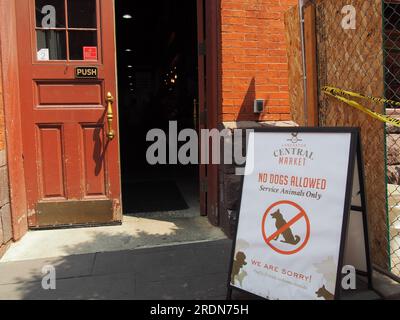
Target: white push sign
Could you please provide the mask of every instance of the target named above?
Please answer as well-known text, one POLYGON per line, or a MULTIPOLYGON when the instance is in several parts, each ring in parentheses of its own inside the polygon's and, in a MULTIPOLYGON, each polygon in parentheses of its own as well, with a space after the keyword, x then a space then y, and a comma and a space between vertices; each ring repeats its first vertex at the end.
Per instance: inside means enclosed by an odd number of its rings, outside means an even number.
POLYGON ((288 128, 290 129, 258 130, 251 134, 247 155, 248 168, 254 168, 244 177, 239 221, 232 259, 229 288, 244 291, 267 299, 292 300, 331 300, 340 298, 341 271, 349 258, 356 262, 355 268, 370 275, 370 268, 364 195, 362 189, 363 181, 358 148, 359 135, 357 130, 349 129, 316 129, 288 128), (362 208, 358 213, 352 212, 358 208, 362 208), (357 246, 348 243, 354 241, 357 246))

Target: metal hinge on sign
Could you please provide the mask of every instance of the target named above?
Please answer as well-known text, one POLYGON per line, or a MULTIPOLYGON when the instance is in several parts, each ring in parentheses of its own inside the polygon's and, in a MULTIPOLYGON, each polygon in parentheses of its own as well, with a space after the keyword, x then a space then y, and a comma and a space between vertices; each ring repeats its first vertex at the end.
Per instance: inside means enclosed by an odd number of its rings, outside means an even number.
POLYGON ((198 48, 198 52, 199 56, 205 56, 206 54, 206 46, 205 42, 201 42, 200 44, 199 42, 198 48))
POLYGON ((199 190, 203 193, 207 193, 208 191, 208 183, 207 179, 202 179, 200 183, 200 189, 202 190, 199 190))

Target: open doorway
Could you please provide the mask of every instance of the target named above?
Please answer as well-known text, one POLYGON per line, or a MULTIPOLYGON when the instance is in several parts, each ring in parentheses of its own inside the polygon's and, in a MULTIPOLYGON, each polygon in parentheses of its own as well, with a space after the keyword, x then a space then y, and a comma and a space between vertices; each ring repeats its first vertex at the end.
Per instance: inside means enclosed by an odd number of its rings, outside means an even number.
POLYGON ((196 129, 196 103, 198 92, 196 0, 185 1, 171 0, 133 1, 129 0, 118 0, 116 4, 116 19, 119 99, 121 162, 123 205, 125 215, 146 216, 153 214, 175 214, 186 217, 196 216, 200 215, 199 200, 199 166, 163 165, 152 166, 147 163, 146 152, 151 143, 146 142, 146 136, 150 129, 159 128, 168 133, 169 121, 177 121, 179 130, 189 128, 196 129))

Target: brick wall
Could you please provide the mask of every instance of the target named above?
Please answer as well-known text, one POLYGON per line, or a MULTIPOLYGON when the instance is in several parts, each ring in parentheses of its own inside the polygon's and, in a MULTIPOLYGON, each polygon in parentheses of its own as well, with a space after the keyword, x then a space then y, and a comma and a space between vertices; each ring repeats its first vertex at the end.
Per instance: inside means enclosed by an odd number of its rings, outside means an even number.
POLYGON ((285 121, 291 119, 289 103, 288 82, 288 62, 286 48, 284 17, 284 12, 292 6, 297 4, 298 0, 221 0, 221 47, 222 109, 219 122, 236 121, 285 121), (254 99, 266 99, 265 113, 259 115, 254 113, 254 99))

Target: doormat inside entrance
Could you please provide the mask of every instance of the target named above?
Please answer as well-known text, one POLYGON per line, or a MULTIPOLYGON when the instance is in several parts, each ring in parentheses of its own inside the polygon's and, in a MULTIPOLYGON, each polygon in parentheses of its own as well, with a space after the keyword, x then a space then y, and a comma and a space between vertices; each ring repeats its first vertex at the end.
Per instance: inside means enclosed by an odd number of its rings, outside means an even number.
POLYGON ((189 208, 185 200, 178 187, 174 181, 142 181, 140 182, 131 182, 123 184, 123 202, 124 214, 128 215, 137 214, 143 214, 153 212, 165 212, 185 210, 189 208))

